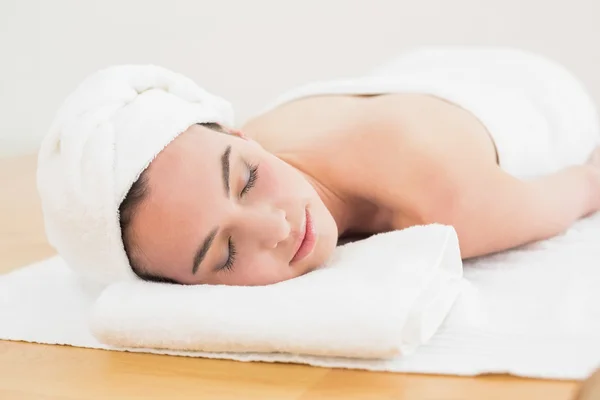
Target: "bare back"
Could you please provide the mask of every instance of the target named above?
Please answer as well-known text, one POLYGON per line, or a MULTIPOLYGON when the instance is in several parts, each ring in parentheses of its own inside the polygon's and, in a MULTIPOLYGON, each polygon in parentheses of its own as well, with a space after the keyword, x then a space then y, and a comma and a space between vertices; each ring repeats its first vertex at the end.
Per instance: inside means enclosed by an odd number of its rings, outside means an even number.
POLYGON ((429 199, 439 201, 438 187, 444 187, 443 176, 430 177, 421 166, 426 158, 423 152, 438 149, 444 153, 435 163, 456 162, 467 159, 470 163, 495 164, 496 157, 493 143, 483 125, 470 113, 452 104, 432 96, 412 94, 391 94, 371 96, 315 96, 285 104, 247 123, 244 130, 268 150, 305 172, 351 195, 362 199, 373 207, 359 228, 353 229, 357 233, 373 233, 403 228, 424 222, 423 210, 414 204, 426 205, 429 199))

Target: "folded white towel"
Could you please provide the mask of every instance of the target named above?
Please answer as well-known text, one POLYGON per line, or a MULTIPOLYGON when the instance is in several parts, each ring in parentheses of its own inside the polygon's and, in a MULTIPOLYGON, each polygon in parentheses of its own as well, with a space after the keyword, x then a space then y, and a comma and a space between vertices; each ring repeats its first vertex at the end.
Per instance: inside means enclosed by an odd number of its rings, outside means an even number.
POLYGON ((116 346, 219 352, 280 352, 308 355, 366 358, 389 358, 412 352, 432 336, 448 313, 462 286, 462 263, 456 234, 452 226, 428 225, 373 236, 368 239, 338 247, 328 267, 296 279, 262 287, 212 286, 207 285, 183 286, 136 281, 111 284, 95 303, 91 325, 92 331, 101 342, 116 346))

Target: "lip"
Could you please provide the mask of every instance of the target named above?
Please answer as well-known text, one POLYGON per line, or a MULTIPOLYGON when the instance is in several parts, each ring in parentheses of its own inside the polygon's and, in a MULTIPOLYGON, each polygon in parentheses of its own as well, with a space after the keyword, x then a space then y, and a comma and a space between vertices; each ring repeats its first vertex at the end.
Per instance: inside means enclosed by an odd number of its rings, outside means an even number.
POLYGON ((294 255, 290 262, 291 263, 295 263, 300 261, 308 256, 313 250, 315 246, 316 242, 316 237, 312 217, 308 208, 305 208, 305 217, 303 223, 302 230, 297 243, 296 243, 294 255))

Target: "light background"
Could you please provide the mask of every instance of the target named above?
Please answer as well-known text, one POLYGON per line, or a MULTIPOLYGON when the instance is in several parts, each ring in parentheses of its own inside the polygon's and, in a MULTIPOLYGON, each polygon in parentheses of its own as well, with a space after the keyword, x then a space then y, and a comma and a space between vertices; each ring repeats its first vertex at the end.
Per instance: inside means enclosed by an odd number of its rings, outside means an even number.
POLYGON ((126 63, 151 63, 165 66, 189 76, 208 90, 226 98, 235 105, 238 125, 283 91, 312 80, 344 77, 361 74, 406 49, 421 45, 471 44, 512 46, 534 51, 555 59, 565 65, 587 84, 596 101, 600 103, 600 0, 288 0, 173 0, 169 1, 147 0, 80 0, 0 0, 0 157, 35 152, 61 102, 86 75, 108 65, 126 63))

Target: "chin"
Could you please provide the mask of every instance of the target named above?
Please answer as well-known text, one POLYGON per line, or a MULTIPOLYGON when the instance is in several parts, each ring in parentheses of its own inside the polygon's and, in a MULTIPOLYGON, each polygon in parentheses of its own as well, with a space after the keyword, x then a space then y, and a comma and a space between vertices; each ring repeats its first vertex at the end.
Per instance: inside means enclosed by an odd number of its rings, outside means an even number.
POLYGON ((327 263, 332 256, 334 252, 337 245, 337 235, 328 235, 320 238, 321 243, 319 254, 319 259, 314 261, 311 270, 315 270, 323 267, 325 263, 327 263))

